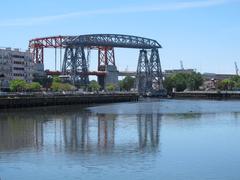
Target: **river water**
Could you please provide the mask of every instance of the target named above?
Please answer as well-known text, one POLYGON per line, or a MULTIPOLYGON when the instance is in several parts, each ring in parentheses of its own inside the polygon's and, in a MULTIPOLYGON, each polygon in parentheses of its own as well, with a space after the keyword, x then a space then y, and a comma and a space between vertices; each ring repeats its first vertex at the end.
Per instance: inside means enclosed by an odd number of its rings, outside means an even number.
POLYGON ((146 99, 144 101, 101 105, 86 107, 77 106, 51 107, 0 111, 0 180, 43 180, 57 179, 108 180, 141 180, 217 180, 240 180, 240 101, 172 100, 146 99))

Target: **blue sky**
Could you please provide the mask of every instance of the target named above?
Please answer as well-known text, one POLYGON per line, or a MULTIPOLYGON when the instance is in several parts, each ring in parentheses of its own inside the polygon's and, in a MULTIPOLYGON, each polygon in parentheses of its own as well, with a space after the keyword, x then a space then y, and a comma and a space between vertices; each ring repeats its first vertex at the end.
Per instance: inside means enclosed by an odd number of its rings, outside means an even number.
MULTIPOLYGON (((109 0, 93 0, 89 1, 75 0, 42 0, 37 2, 30 0, 10 0, 1 2, 0 21, 0 46, 27 49, 28 43, 31 38, 58 35, 77 35, 93 33, 115 33, 135 35, 156 39, 163 47, 160 51, 162 66, 163 70, 181 67, 179 61, 182 60, 185 68, 193 68, 201 72, 230 73, 235 73, 234 60, 240 65, 240 0, 168 0, 123 0, 119 1, 109 0)), ((122 49, 116 49, 116 62, 120 70, 124 70, 127 66, 129 70, 136 70, 138 55, 138 50, 122 49)), ((54 65, 54 61, 51 50, 46 52, 45 63, 45 69, 53 69, 54 65)), ((96 51, 91 54, 91 69, 96 70, 97 62, 96 51)))

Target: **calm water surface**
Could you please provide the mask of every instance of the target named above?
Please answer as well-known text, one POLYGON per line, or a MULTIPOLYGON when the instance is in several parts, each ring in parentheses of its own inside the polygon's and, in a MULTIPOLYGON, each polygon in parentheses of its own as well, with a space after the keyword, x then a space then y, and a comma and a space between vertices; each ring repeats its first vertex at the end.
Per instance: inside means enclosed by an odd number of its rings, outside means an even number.
POLYGON ((180 100, 156 100, 147 100, 135 103, 124 103, 104 105, 83 108, 79 106, 53 107, 28 109, 22 110, 0 111, 0 180, 61 179, 106 180, 138 179, 165 180, 240 180, 240 101, 202 101, 180 100))

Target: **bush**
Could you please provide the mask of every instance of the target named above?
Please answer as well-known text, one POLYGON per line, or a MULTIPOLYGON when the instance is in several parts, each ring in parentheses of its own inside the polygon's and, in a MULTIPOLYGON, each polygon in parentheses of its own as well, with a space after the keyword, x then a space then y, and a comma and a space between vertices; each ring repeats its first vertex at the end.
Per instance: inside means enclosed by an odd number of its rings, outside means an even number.
POLYGON ((26 90, 29 91, 40 91, 42 87, 40 84, 41 83, 35 82, 31 82, 33 83, 26 84, 26 90))
POLYGON ((89 90, 94 92, 95 91, 100 91, 98 90, 102 87, 96 82, 98 81, 92 80, 88 86, 89 90))
POLYGON ((76 90, 76 87, 68 83, 53 82, 51 86, 51 89, 54 91, 71 91, 76 90))
POLYGON ((14 92, 18 92, 25 91, 27 87, 27 85, 26 81, 18 79, 10 81, 10 90, 14 92))
POLYGON ((123 80, 119 81, 119 85, 121 90, 130 91, 132 87, 133 88, 134 88, 134 84, 135 78, 134 78, 130 76, 126 76, 123 80))
POLYGON ((217 89, 222 90, 233 90, 233 88, 238 86, 239 83, 238 83, 231 79, 225 79, 223 80, 218 82, 217 85, 217 89))
POLYGON ((110 83, 106 85, 106 90, 110 92, 112 92, 116 90, 116 85, 111 83, 110 83))

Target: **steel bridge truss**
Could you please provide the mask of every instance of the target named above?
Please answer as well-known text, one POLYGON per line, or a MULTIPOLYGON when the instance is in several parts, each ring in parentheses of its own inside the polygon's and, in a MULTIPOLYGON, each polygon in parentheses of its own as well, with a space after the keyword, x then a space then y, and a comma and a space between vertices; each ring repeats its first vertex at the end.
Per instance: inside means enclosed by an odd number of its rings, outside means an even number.
POLYGON ((147 92, 150 85, 148 85, 149 81, 149 63, 147 52, 147 50, 140 50, 138 62, 137 71, 136 83, 137 87, 139 93, 143 94, 147 92))
POLYGON ((140 94, 145 94, 149 92, 150 92, 157 95, 164 95, 165 91, 163 87, 163 76, 161 68, 160 58, 159 56, 158 49, 154 49, 151 49, 151 54, 149 59, 148 56, 147 50, 140 50, 139 58, 138 62, 137 73, 137 87, 140 94))
POLYGON ((99 71, 101 66, 111 65, 115 66, 115 59, 114 48, 112 47, 99 47, 98 50, 98 69, 99 71))
POLYGON ((65 39, 63 43, 63 44, 68 45, 75 45, 97 47, 101 46, 106 47, 112 47, 129 48, 148 49, 157 48, 161 48, 161 45, 155 40, 150 39, 141 37, 127 35, 115 34, 90 34, 90 35, 70 36, 65 39))
POLYGON ((40 38, 33 39, 29 41, 29 47, 30 53, 31 53, 33 57, 33 61, 34 63, 38 63, 43 64, 44 62, 44 48, 63 48, 63 41, 68 37, 66 36, 54 36, 50 37, 40 38))
MULTIPOLYGON (((104 66, 111 65, 115 66, 115 60, 114 49, 115 47, 124 48, 130 48, 141 49, 140 51, 137 70, 137 87, 140 93, 153 92, 158 92, 163 91, 163 78, 160 61, 158 50, 161 46, 156 40, 140 37, 127 35, 115 34, 88 34, 90 35, 70 36, 60 36, 41 38, 34 39, 29 41, 29 49, 33 56, 34 63, 44 63, 44 48, 55 48, 55 54, 56 52, 56 48, 64 48, 65 50, 64 58, 62 66, 62 72, 66 74, 70 74, 74 82, 79 81, 84 85, 88 83, 88 63, 85 54, 84 49, 98 49, 98 70, 104 71, 104 66), (151 54, 148 58, 147 50, 151 50, 151 54)), ((56 59, 55 64, 56 66, 56 59)))
POLYGON ((77 48, 70 47, 66 47, 64 57, 62 69, 62 72, 65 74, 71 74, 72 78, 74 84, 78 83, 85 86, 89 83, 88 72, 88 64, 85 55, 84 47, 75 47, 77 48))

